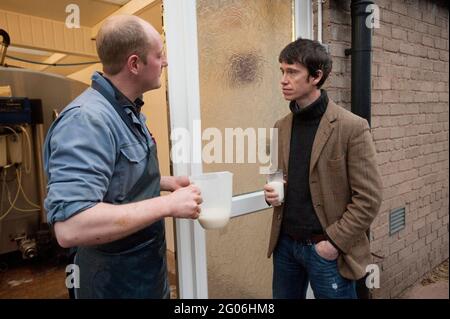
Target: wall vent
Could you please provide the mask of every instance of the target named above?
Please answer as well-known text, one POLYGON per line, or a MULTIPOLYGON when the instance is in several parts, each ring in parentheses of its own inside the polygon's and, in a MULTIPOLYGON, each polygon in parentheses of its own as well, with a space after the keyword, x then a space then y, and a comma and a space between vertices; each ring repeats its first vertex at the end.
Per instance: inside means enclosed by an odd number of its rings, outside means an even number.
POLYGON ((389 216, 389 235, 391 236, 396 233, 405 228, 405 208, 401 208, 391 211, 391 212, 389 216))

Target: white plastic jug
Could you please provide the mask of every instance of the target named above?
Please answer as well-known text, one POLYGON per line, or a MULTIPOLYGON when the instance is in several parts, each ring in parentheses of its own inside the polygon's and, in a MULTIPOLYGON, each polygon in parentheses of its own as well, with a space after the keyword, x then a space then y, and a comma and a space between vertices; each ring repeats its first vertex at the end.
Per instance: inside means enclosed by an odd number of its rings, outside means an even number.
POLYGON ((233 174, 230 172, 226 171, 222 172, 207 173, 200 175, 190 177, 191 184, 192 183, 200 188, 203 201, 201 205, 201 211, 198 221, 204 229, 212 229, 224 227, 228 223, 231 214, 232 194, 232 180, 233 174))

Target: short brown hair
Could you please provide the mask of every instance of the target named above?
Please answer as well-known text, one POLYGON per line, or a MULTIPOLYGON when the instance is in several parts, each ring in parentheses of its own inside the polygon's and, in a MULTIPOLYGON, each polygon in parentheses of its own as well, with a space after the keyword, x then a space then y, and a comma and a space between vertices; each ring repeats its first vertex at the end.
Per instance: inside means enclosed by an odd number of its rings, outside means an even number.
POLYGON ((118 74, 125 64, 128 57, 132 54, 137 54, 142 61, 146 63, 146 57, 150 49, 151 44, 142 24, 136 16, 129 16, 113 17, 109 19, 103 24, 98 33, 96 40, 96 46, 98 55, 103 65, 103 69, 105 73, 112 75, 118 74))
POLYGON ((318 69, 323 71, 323 75, 317 86, 318 89, 323 85, 331 71, 332 67, 332 59, 324 46, 320 42, 308 39, 297 38, 297 40, 287 45, 280 54, 279 58, 279 62, 282 63, 292 64, 297 63, 301 64, 307 68, 310 76, 316 77, 318 69))

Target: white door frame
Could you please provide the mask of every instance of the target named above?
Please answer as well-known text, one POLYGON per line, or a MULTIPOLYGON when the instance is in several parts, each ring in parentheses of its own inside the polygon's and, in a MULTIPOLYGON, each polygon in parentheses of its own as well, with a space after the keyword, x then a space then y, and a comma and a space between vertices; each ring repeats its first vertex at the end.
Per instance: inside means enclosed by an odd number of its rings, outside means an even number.
MULTIPOLYGON (((170 125, 172 133, 175 129, 185 128, 193 135, 189 163, 180 163, 172 162, 174 176, 202 174, 201 158, 201 133, 199 128, 194 125, 195 121, 200 120, 200 112, 199 72, 197 32, 197 13, 196 0, 163 0, 164 10, 164 26, 167 46, 168 68, 168 98, 170 109, 170 125)), ((207 268, 205 234, 198 222, 184 219, 176 219, 176 249, 178 277, 179 298, 186 299, 201 299, 208 298, 207 268)), ((232 218, 255 212, 268 208, 262 191, 252 193, 233 197, 232 208, 232 218)), ((311 0, 295 0, 295 26, 296 34, 304 38, 312 38, 311 19, 311 0)))

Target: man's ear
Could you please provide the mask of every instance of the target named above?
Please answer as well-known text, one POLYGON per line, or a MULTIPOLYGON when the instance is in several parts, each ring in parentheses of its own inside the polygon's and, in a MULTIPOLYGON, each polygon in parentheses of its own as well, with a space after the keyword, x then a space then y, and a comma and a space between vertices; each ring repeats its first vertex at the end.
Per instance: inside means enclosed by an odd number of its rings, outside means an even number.
POLYGON ((127 60, 127 64, 128 70, 132 73, 136 75, 138 71, 138 61, 139 57, 137 55, 133 54, 134 55, 130 55, 127 60))
POLYGON ((317 85, 321 80, 323 76, 323 71, 321 70, 317 70, 316 75, 314 76, 312 76, 313 81, 312 82, 313 85, 317 86, 317 85))

